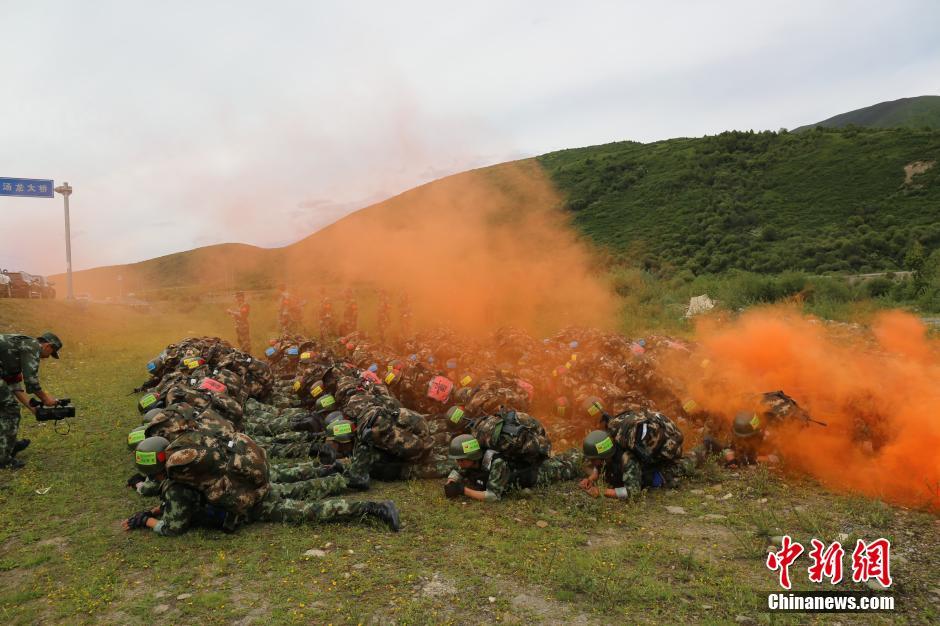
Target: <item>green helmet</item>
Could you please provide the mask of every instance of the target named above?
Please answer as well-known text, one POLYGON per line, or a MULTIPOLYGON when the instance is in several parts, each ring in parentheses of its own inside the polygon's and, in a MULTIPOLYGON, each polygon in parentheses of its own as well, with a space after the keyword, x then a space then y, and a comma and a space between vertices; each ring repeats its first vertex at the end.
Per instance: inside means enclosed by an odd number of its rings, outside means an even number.
POLYGON ((464 434, 453 438, 449 445, 448 458, 456 460, 480 460, 483 456, 483 451, 478 440, 470 434, 464 434))
POLYGON ((159 474, 164 470, 167 457, 165 450, 169 445, 169 441, 162 437, 149 437, 138 443, 135 453, 135 465, 139 472, 147 476, 153 476, 159 474))
POLYGON ((748 438, 758 433, 762 425, 760 417, 756 413, 749 411, 742 411, 737 414, 734 419, 732 429, 735 436, 742 438, 748 438))
POLYGON ((161 400, 159 394, 150 392, 138 399, 138 411, 142 415, 152 408, 162 407, 161 400))
POLYGON ((338 411, 333 411, 329 413, 326 417, 324 421, 325 425, 329 425, 336 421, 345 419, 345 418, 342 412, 337 410, 338 411))
POLYGON ((615 451, 615 446, 608 432, 603 430, 596 430, 589 433, 585 438, 583 444, 583 452, 586 458, 593 459, 605 459, 614 455, 615 451))
POLYGON ((136 450, 138 444, 146 438, 146 425, 142 425, 135 428, 128 433, 127 440, 128 449, 132 451, 136 450))
POLYGON ((347 443, 352 442, 355 436, 355 429, 354 425, 351 421, 343 419, 332 421, 326 428, 326 437, 327 441, 335 441, 339 443, 347 443))
POLYGON ((317 399, 315 404, 318 409, 323 410, 331 409, 335 406, 336 402, 334 397, 330 394, 326 394, 317 399))
POLYGON ((143 415, 142 420, 142 425, 147 425, 151 423, 155 417, 161 413, 163 409, 159 408, 154 408, 149 410, 143 415))
POLYGON ((465 410, 462 406, 457 405, 450 407, 446 413, 447 418, 454 424, 458 425, 466 419, 466 414, 465 410))

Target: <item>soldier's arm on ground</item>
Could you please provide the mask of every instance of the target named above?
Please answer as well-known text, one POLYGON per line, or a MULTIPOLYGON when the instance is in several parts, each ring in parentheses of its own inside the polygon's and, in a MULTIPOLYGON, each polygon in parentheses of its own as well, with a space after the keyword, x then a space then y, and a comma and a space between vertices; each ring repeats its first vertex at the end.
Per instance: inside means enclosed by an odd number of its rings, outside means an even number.
POLYGON ((162 516, 153 526, 147 525, 157 534, 163 536, 178 536, 184 534, 189 528, 200 504, 200 496, 196 490, 180 484, 174 483, 165 490, 162 508, 162 516))

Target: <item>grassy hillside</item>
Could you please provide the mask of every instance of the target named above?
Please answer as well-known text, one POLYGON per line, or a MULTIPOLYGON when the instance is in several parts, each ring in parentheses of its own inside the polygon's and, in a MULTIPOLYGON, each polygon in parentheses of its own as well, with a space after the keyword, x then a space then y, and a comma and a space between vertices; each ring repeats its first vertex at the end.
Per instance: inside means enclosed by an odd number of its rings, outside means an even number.
POLYGON ((555 152, 538 158, 565 196, 575 224, 595 241, 609 249, 613 255, 663 273, 715 274, 737 269, 766 273, 800 270, 813 273, 836 272, 872 272, 904 268, 905 255, 917 241, 929 252, 940 245, 940 168, 933 167, 906 180, 905 167, 915 162, 931 162, 940 158, 940 131, 900 129, 872 130, 816 130, 807 133, 729 132, 702 138, 669 140, 648 144, 626 142, 555 152))
POLYGON ((804 131, 820 126, 834 128, 839 128, 851 125, 874 128, 926 128, 940 129, 940 96, 929 95, 884 102, 838 115, 817 123, 799 127, 794 132, 804 131))

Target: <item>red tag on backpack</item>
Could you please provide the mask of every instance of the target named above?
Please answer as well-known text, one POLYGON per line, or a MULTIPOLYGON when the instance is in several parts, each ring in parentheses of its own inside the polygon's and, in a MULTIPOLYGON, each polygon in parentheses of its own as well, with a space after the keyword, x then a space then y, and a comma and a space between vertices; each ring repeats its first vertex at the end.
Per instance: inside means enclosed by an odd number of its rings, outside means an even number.
POLYGON ((380 384, 382 381, 375 373, 369 370, 366 370, 361 373, 361 379, 371 382, 375 384, 380 384))
POLYGON ((218 393, 225 393, 227 388, 223 383, 207 377, 202 380, 199 385, 200 390, 218 393))
POLYGON ((427 396, 430 398, 442 403, 447 402, 454 385, 452 381, 443 376, 435 376, 429 383, 427 396))

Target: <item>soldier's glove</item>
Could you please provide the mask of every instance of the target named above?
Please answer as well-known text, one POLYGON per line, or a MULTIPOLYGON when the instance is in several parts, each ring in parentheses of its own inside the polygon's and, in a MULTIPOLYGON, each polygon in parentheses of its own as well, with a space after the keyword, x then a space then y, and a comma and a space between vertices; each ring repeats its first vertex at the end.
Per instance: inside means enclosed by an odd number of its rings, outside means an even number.
POLYGON ((126 486, 133 489, 136 489, 138 485, 146 480, 144 476, 140 474, 133 474, 126 482, 126 486))
POLYGON ((444 488, 444 493, 447 498, 455 498, 463 495, 464 491, 464 483, 461 481, 453 481, 445 483, 444 488))
POLYGON ((146 527, 146 521, 153 516, 150 511, 144 510, 136 513, 127 519, 128 529, 135 529, 146 527))

